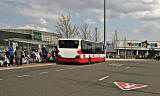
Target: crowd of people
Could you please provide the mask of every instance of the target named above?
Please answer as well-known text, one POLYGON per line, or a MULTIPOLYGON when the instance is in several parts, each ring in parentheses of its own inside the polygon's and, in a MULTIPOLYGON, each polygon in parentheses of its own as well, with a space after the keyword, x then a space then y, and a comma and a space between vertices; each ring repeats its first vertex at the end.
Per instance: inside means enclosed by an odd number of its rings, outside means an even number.
POLYGON ((36 50, 32 50, 32 52, 28 53, 30 52, 25 51, 22 47, 23 46, 16 46, 16 50, 14 51, 13 47, 13 43, 11 42, 9 47, 8 45, 8 51, 5 52, 1 52, 0 57, 0 67, 15 66, 22 66, 24 64, 37 63, 55 62, 56 62, 57 52, 56 48, 53 49, 51 53, 48 52, 46 48, 46 46, 43 46, 41 50, 41 51, 36 50))

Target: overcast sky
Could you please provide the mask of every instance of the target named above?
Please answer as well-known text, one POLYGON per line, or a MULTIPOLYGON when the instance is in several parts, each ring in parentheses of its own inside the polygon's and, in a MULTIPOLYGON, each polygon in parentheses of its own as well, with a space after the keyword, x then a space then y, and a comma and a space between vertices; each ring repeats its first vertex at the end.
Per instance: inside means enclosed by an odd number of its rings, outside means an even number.
MULTIPOLYGON (((44 31, 55 32, 55 23, 58 16, 62 13, 68 14, 69 12, 72 16, 72 24, 76 24, 79 25, 83 23, 87 23, 90 24, 91 28, 98 27, 99 31, 103 39, 103 5, 104 0, 0 0, 0 28, 18 28, 35 29, 44 31)), ((107 2, 107 40, 112 40, 114 33, 115 29, 116 30, 118 31, 118 35, 121 40, 125 36, 126 36, 128 40, 149 40, 160 41, 160 0, 106 0, 107 2)))

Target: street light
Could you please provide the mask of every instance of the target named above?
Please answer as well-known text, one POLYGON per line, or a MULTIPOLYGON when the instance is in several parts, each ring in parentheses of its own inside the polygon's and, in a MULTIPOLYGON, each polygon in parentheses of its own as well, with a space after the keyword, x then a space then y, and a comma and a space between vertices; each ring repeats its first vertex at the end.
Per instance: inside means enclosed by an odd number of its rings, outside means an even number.
MULTIPOLYGON (((104 0, 104 43, 105 49, 106 47, 106 0, 104 0)), ((106 49, 105 50, 105 57, 106 55, 106 49)))

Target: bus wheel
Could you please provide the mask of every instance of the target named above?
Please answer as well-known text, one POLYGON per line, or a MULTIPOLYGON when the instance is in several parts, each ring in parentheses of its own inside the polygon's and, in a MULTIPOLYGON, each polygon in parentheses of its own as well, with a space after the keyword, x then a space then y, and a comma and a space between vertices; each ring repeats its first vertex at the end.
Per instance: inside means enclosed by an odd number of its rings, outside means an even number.
POLYGON ((56 64, 61 64, 61 62, 57 61, 56 64))
POLYGON ((102 62, 105 62, 106 61, 104 57, 104 61, 102 62))

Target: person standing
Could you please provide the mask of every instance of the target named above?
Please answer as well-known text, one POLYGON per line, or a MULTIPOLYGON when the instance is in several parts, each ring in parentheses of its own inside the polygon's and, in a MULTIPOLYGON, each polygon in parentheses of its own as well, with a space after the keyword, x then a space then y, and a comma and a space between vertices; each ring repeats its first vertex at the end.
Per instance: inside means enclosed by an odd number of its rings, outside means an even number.
POLYGON ((21 64, 21 60, 22 52, 20 48, 19 47, 18 45, 16 48, 15 55, 17 67, 18 66, 22 65, 21 64))
POLYGON ((55 61, 55 57, 56 59, 55 54, 55 49, 53 49, 52 52, 52 57, 53 61, 55 61))
POLYGON ((47 55, 48 53, 45 46, 43 46, 42 49, 43 60, 44 64, 47 60, 47 55))
POLYGON ((8 46, 9 56, 10 64, 9 62, 8 66, 12 65, 13 66, 14 53, 13 44, 11 41, 10 46, 8 46))
POLYGON ((24 50, 21 44, 20 48, 21 54, 20 65, 23 65, 24 61, 24 50))
POLYGON ((54 62, 56 62, 57 52, 56 48, 55 47, 52 51, 52 57, 54 62))

